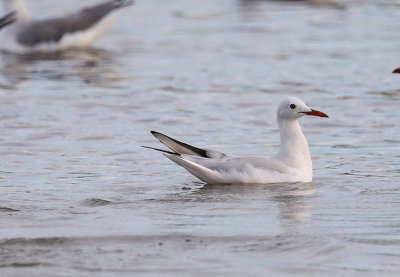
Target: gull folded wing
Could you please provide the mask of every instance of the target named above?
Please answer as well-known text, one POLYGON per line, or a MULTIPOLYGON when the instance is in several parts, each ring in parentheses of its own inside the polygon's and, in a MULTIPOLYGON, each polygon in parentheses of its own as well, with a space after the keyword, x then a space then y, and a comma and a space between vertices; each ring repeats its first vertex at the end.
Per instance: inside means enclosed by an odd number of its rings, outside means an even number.
POLYGON ((206 158, 221 158, 226 156, 225 154, 214 150, 198 148, 188 144, 182 142, 165 135, 161 133, 155 131, 151 131, 151 132, 159 141, 178 154, 182 155, 183 154, 198 156, 206 158))
POLYGON ((18 42, 23 45, 32 47, 42 43, 54 43, 60 41, 63 36, 69 34, 84 31, 88 29, 100 21, 100 20, 113 11, 132 4, 132 1, 114 0, 115 1, 110 1, 91 7, 86 8, 72 15, 63 17, 33 22, 19 33, 17 37, 18 42))

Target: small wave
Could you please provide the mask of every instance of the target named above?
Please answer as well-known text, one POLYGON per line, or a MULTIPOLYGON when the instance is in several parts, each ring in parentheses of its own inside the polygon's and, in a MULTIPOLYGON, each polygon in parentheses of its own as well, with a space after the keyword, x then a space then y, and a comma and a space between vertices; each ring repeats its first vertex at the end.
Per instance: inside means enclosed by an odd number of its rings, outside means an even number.
POLYGON ((19 210, 7 207, 4 207, 0 206, 0 212, 17 212, 21 210, 19 210))
POLYGON ((336 148, 349 149, 356 149, 361 147, 357 145, 343 144, 336 144, 332 146, 332 148, 336 148))
POLYGON ((31 267, 40 266, 44 264, 42 263, 38 263, 40 262, 34 263, 25 263, 13 262, 15 263, 5 264, 0 264, 0 268, 3 267, 31 267))
POLYGON ((68 240, 67 238, 57 237, 52 237, 48 238, 35 238, 31 239, 25 238, 16 238, 8 239, 0 241, 0 247, 2 247, 14 245, 34 245, 39 246, 37 245, 46 246, 53 245, 57 244, 64 243, 68 240))
POLYGON ((108 205, 113 203, 113 202, 106 200, 98 198, 91 198, 87 199, 80 201, 81 206, 82 205, 91 207, 102 206, 108 205))

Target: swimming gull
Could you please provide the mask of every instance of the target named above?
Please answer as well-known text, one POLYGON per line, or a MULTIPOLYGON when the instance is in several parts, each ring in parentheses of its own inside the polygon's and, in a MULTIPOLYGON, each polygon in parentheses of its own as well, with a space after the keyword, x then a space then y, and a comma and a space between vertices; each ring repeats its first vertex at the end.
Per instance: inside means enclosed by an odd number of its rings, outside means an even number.
POLYGON ((3 0, 4 8, 8 13, 0 19, 0 24, 2 39, 2 43, 1 47, 6 50, 19 52, 32 51, 53 51, 64 50, 70 48, 84 48, 89 47, 103 34, 112 26, 123 8, 132 4, 133 0, 114 0, 101 3, 91 7, 87 7, 73 14, 67 16, 41 20, 33 20, 30 16, 24 0, 3 0))
POLYGON ((277 111, 277 120, 280 132, 281 145, 278 153, 270 158, 262 157, 241 157, 229 156, 223 153, 217 151, 204 148, 198 148, 182 142, 155 131, 150 131, 159 141, 167 146, 171 151, 145 146, 143 147, 164 152, 165 156, 174 162, 183 167, 192 174, 206 183, 213 184, 256 183, 306 182, 312 182, 312 163, 308 145, 297 120, 305 115, 324 117, 328 117, 325 113, 311 109, 300 99, 295 97, 289 97, 280 104, 277 111))

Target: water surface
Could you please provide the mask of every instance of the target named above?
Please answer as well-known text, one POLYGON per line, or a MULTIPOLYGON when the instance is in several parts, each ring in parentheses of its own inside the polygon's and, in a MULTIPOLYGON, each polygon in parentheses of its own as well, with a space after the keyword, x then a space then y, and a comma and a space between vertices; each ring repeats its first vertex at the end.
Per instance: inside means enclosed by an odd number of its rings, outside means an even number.
MULTIPOLYGON (((400 143, 399 132, 400 76, 390 74, 393 69, 400 66, 399 6, 393 1, 343 1, 337 5, 300 1, 163 1, 139 1, 121 17, 116 26, 89 51, 73 51, 48 55, 16 55, 3 53, 0 57, 0 152, 2 159, 0 181, 0 276, 267 276, 396 276, 400 275, 399 164, 400 143), (310 184, 250 185, 215 186, 205 185, 159 154, 139 147, 143 145, 158 146, 148 130, 158 130, 198 146, 205 146, 236 155, 272 155, 279 145, 279 135, 275 121, 275 108, 286 94, 301 97, 312 107, 326 112, 331 118, 302 118, 301 123, 309 143, 314 165, 314 182, 310 184)), ((30 4, 34 13, 44 16, 62 13, 61 8, 71 11, 82 5, 80 1, 55 2, 32 0, 30 4)))

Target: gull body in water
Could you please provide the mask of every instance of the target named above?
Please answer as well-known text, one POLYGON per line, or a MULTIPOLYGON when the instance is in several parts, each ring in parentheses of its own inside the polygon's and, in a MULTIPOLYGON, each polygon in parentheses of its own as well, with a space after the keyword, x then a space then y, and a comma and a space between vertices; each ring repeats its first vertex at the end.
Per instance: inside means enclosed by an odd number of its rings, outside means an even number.
POLYGON ((204 182, 210 184, 264 183, 299 182, 311 182, 313 176, 311 159, 308 144, 297 120, 305 115, 323 117, 328 117, 325 113, 311 109, 300 99, 295 97, 289 97, 280 104, 277 111, 277 120, 280 132, 281 143, 279 151, 270 158, 264 157, 241 157, 229 156, 223 153, 217 151, 204 148, 198 148, 182 142, 155 131, 150 131, 159 141, 168 147, 171 151, 145 146, 144 147, 163 152, 165 156, 174 162, 183 167, 189 172, 204 182))

